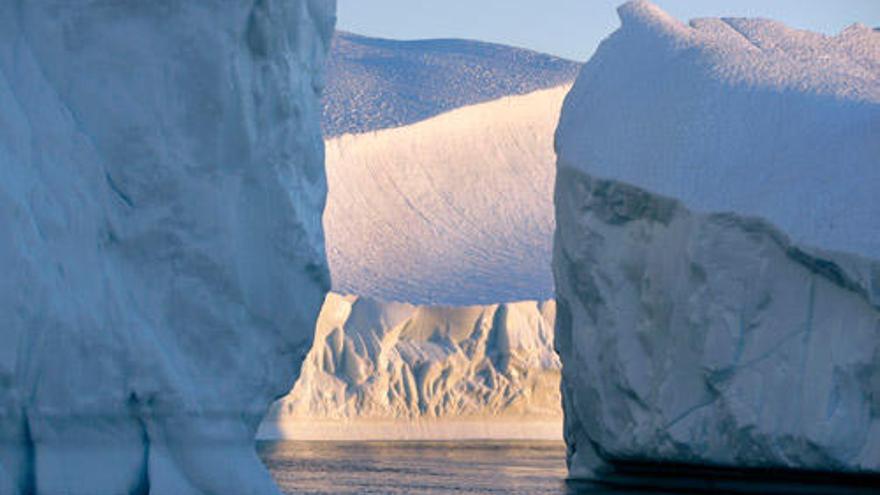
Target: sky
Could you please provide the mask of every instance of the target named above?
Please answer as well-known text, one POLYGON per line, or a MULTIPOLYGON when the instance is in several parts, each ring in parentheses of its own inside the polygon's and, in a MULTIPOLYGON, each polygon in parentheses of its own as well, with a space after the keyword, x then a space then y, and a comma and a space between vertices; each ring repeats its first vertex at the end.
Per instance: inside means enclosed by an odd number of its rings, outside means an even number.
MULTIPOLYGON (((588 59, 600 41, 620 25, 615 9, 623 0, 338 0, 338 28, 364 35, 397 39, 462 38, 496 42, 531 49, 581 61, 588 59)), ((681 21, 696 17, 767 17, 782 21, 790 26, 833 34, 856 21, 874 27, 880 27, 880 0, 653 0, 656 4, 681 21)))

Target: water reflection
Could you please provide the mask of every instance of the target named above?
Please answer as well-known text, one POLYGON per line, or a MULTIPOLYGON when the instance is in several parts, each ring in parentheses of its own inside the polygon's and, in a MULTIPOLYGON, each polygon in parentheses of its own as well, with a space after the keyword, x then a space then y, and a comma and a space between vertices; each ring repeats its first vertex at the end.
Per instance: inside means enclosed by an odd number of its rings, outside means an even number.
POLYGON ((511 442, 262 442, 258 446, 260 454, 284 492, 288 494, 439 494, 443 493, 470 494, 478 493, 556 495, 570 493, 564 481, 566 473, 564 458, 565 446, 560 442, 509 441, 511 442))
POLYGON ((879 494, 880 476, 842 478, 819 473, 802 473, 771 476, 738 471, 701 472, 668 466, 645 470, 643 465, 638 477, 624 477, 617 480, 618 488, 598 484, 566 482, 565 447, 561 442, 509 441, 470 441, 466 442, 260 442, 257 449, 285 494, 416 494, 607 495, 677 495, 683 493, 839 494, 879 494), (619 486, 669 486, 668 491, 653 489, 646 491, 619 486))

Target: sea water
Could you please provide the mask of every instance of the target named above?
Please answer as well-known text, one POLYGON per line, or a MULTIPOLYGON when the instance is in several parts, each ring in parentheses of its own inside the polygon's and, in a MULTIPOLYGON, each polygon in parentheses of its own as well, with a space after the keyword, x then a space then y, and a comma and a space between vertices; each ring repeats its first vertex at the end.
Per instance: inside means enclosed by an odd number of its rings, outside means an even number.
POLYGON ((656 467, 633 478, 617 478, 616 488, 603 484, 566 482, 565 447, 563 442, 535 441, 454 441, 432 442, 410 441, 378 442, 319 442, 284 441, 258 443, 258 452, 285 494, 394 494, 433 495, 446 494, 575 495, 679 495, 683 493, 718 493, 840 495, 872 495, 880 493, 880 476, 851 476, 816 473, 776 473, 766 470, 755 472, 683 469, 679 466, 656 467), (666 487, 641 491, 638 487, 666 487))
POLYGON ((565 446, 563 442, 519 441, 412 442, 308 442, 283 441, 258 443, 258 451, 284 493, 289 494, 465 494, 557 495, 569 493, 566 485, 565 446))

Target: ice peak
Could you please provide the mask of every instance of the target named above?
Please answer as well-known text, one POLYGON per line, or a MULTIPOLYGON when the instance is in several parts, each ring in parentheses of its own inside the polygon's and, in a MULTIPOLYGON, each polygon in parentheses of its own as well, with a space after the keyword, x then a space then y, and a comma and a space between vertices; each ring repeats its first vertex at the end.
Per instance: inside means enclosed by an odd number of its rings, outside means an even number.
POLYGON ((648 1, 633 0, 617 8, 622 26, 610 39, 626 40, 625 45, 651 47, 659 53, 670 50, 677 54, 683 49, 696 50, 693 61, 726 84, 771 87, 864 101, 880 101, 880 32, 863 25, 853 24, 834 36, 792 28, 774 20, 757 18, 702 18, 683 23, 648 1))
POLYGON ((638 1, 620 7, 623 26, 602 43, 587 65, 566 100, 581 111, 563 111, 556 142, 560 160, 594 175, 626 182, 657 193, 682 199, 688 207, 704 211, 730 211, 767 218, 794 237, 798 243, 873 256, 880 251, 877 219, 877 123, 880 116, 880 32, 854 25, 833 36, 796 29, 769 19, 701 18, 682 25, 648 2, 638 1))
POLYGON ((621 5, 617 10, 623 29, 643 30, 667 37, 687 39, 691 34, 687 26, 664 11, 659 7, 646 0, 632 0, 621 5))

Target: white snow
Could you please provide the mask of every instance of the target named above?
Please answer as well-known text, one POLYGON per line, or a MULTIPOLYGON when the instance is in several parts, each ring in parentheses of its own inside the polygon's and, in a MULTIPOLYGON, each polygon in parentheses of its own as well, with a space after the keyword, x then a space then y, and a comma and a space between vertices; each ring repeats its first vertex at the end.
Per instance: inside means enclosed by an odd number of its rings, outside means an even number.
POLYGON ((36 0, 0 3, 0 295, 0 493, 116 494, 121 493, 276 493, 276 488, 253 450, 253 435, 271 400, 288 390, 310 345, 317 313, 329 284, 320 219, 326 191, 318 96, 321 66, 333 28, 335 2, 310 0, 245 2, 109 2, 36 0))
POLYGON ((525 301, 512 303, 462 307, 416 306, 332 293, 328 295, 317 324, 314 346, 305 361, 299 381, 289 395, 275 404, 260 429, 262 438, 288 438, 314 440, 340 439, 539 438, 560 439, 562 423, 559 386, 560 362, 553 348, 553 327, 556 303, 525 301))
POLYGON ((326 86, 323 96, 323 127, 325 136, 335 137, 344 134, 357 134, 415 123, 454 109, 507 96, 524 94, 573 82, 582 64, 525 49, 473 40, 452 39, 397 40, 368 37, 337 30, 333 38, 326 68, 326 86))
POLYGON ((685 26, 645 1, 621 6, 622 27, 604 42, 579 77, 565 103, 556 140, 558 155, 554 265, 558 307, 556 341, 563 364, 562 385, 571 477, 603 476, 613 464, 630 460, 744 467, 764 467, 880 473, 880 221, 880 33, 855 25, 834 38, 795 30, 767 20, 702 19, 685 26))
POLYGON ((324 220, 334 291, 419 304, 473 305, 522 300, 541 300, 553 297, 552 277, 549 269, 553 227, 552 200, 554 161, 552 138, 563 96, 569 88, 565 86, 462 108, 413 125, 361 135, 344 136, 327 142, 327 169, 329 196, 324 220))
POLYGON ((834 37, 790 28, 774 21, 759 19, 699 19, 683 24, 646 1, 629 2, 618 9, 623 26, 606 40, 583 70, 567 99, 557 138, 560 162, 595 176, 618 180, 682 200, 687 207, 706 212, 729 211, 764 217, 784 230, 795 242, 874 257, 880 255, 880 78, 880 33, 862 25, 853 25, 834 37))

